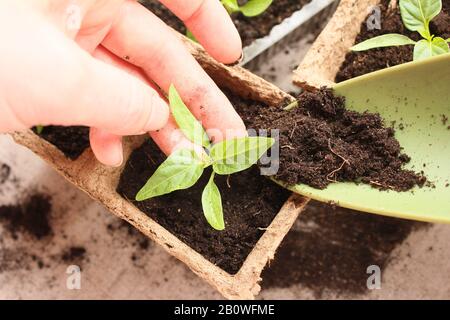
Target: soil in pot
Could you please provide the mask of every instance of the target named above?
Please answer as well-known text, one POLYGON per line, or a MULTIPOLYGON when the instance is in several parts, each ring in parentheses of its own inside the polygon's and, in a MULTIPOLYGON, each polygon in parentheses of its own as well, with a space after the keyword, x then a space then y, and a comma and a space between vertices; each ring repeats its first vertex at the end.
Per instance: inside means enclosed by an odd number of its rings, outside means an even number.
MULTIPOLYGON (((64 155, 70 159, 75 160, 89 147, 89 127, 75 126, 68 127, 56 126, 46 126, 39 135, 41 137, 55 146, 64 153, 64 155)), ((36 134, 36 127, 32 129, 36 134)))
MULTIPOLYGON (((233 21, 241 36, 244 46, 250 45, 254 40, 265 37, 269 34, 273 27, 281 23, 285 19, 291 16, 294 12, 298 11, 312 0, 275 0, 267 10, 261 15, 256 17, 248 18, 240 14, 233 14, 232 17, 233 21)), ((142 0, 141 3, 170 26, 184 35, 186 32, 186 27, 182 22, 165 7, 156 0, 142 0)), ((246 0, 237 0, 241 5, 246 3, 246 0)))
MULTIPOLYGON (((392 66, 412 61, 413 59, 413 46, 402 46, 396 47, 379 48, 361 52, 348 52, 345 59, 334 81, 339 82, 365 74, 392 66)), ((416 41, 420 39, 420 35, 416 32, 412 32, 406 29, 403 25, 398 5, 394 10, 389 7, 390 0, 382 0, 380 8, 381 10, 381 30, 368 30, 365 18, 361 26, 361 30, 355 40, 355 44, 382 34, 393 33, 397 33, 405 35, 416 41)), ((431 23, 430 27, 433 34, 441 36, 445 39, 450 38, 450 1, 443 1, 443 9, 439 15, 431 23)))
MULTIPOLYGON (((197 184, 192 188, 175 192, 164 196, 141 202, 132 201, 136 206, 154 220, 213 263, 229 273, 234 274, 239 270, 248 255, 288 198, 290 193, 259 174, 259 169, 255 166, 248 170, 230 177, 224 176, 217 176, 215 181, 221 191, 222 197, 226 229, 220 232, 216 231, 209 226, 202 213, 201 196, 204 187, 208 181, 211 172, 206 172, 197 184)), ((137 193, 156 169, 166 158, 153 142, 149 140, 133 152, 129 159, 123 172, 117 190, 122 195, 127 199, 134 199, 137 193)))
MULTIPOLYGON (((394 136, 394 129, 385 126, 380 116, 376 114, 351 112, 344 108, 344 98, 336 97, 329 89, 322 89, 315 92, 306 92, 299 96, 299 106, 293 110, 286 111, 278 107, 270 107, 257 102, 246 100, 228 93, 228 97, 244 120, 248 128, 261 129, 280 129, 280 169, 275 177, 288 184, 305 183, 317 188, 323 188, 335 181, 349 181, 369 183, 378 188, 402 191, 424 184, 425 178, 421 175, 401 168, 410 159, 401 153, 401 148, 394 136)), ((137 207, 180 239, 218 266, 232 274, 238 271, 245 259, 290 194, 262 176, 256 166, 251 169, 231 177, 217 176, 217 184, 222 192, 226 225, 225 231, 219 232, 212 229, 203 217, 201 205, 201 193, 208 180, 209 172, 191 189, 179 191, 147 201, 139 202, 132 201, 137 207)), ((147 141, 131 155, 122 174, 117 191, 127 199, 134 199, 137 193, 165 158, 153 142, 147 141)))
POLYGON ((404 165, 411 159, 401 151, 401 146, 394 136, 395 132, 393 128, 386 125, 380 115, 366 112, 362 113, 346 110, 344 98, 335 96, 330 89, 323 88, 314 92, 304 92, 298 96, 298 106, 290 111, 286 111, 279 107, 271 106, 264 106, 259 103, 243 100, 234 96, 229 97, 249 129, 279 129, 279 143, 280 147, 279 168, 275 178, 289 185, 306 184, 319 189, 324 189, 331 183, 338 181, 344 181, 369 184, 376 188, 400 191, 406 191, 418 185, 423 186, 427 180, 422 174, 403 169, 404 165))

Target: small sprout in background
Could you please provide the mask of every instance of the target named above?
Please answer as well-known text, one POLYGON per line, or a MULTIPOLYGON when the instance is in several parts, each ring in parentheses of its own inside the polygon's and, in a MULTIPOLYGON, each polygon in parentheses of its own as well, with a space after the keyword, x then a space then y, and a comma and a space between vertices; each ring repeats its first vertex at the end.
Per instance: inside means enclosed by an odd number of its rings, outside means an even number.
MULTIPOLYGON (((230 15, 236 13, 242 13, 246 17, 250 17, 248 18, 254 17, 260 15, 266 11, 269 7, 272 4, 273 0, 248 0, 244 1, 234 0, 221 0, 222 4, 230 15), (239 4, 245 2, 242 6, 239 4)), ((199 42, 197 40, 190 30, 187 30, 186 35, 188 38, 195 42, 199 42)))
POLYGON ((299 102, 300 101, 296 100, 290 103, 285 107, 284 106, 283 110, 288 111, 290 111, 298 107, 299 106, 299 102))
POLYGON ((254 0, 242 1, 245 2, 243 5, 238 4, 241 2, 238 0, 221 0, 222 5, 224 6, 230 15, 234 13, 238 13, 238 12, 242 13, 245 17, 254 17, 259 15, 265 12, 269 7, 272 4, 273 0, 254 0))
POLYGON ((205 151, 200 157, 196 151, 189 149, 183 149, 173 152, 158 168, 136 196, 136 201, 141 201, 191 187, 199 180, 205 169, 212 166, 213 171, 208 183, 203 191, 201 200, 204 214, 207 221, 215 230, 224 230, 225 226, 220 192, 214 181, 215 175, 230 175, 248 169, 260 159, 275 142, 274 138, 262 137, 251 137, 235 138, 212 144, 203 127, 194 117, 182 100, 173 84, 169 90, 169 101, 171 112, 181 131, 193 142, 198 145, 202 145, 205 151))
POLYGON ((363 51, 375 48, 394 46, 414 45, 414 61, 420 60, 426 58, 443 54, 450 52, 449 44, 450 39, 446 40, 440 37, 431 34, 430 29, 430 22, 442 11, 442 0, 400 0, 399 3, 401 15, 403 23, 408 30, 417 32, 424 38, 416 42, 408 37, 400 34, 387 34, 372 38, 362 42, 352 47, 351 50, 356 51, 363 51))
POLYGON ((38 125, 34 128, 36 128, 36 133, 38 134, 42 134, 43 130, 44 130, 44 126, 40 125, 38 125))

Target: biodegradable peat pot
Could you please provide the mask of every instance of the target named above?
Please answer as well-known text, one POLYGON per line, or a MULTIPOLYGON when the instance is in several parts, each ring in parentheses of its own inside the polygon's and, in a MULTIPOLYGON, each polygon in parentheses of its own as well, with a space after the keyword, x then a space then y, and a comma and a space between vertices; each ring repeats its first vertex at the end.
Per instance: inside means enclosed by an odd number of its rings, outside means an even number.
MULTIPOLYGON (((116 188, 123 168, 108 168, 97 162, 91 150, 87 149, 77 160, 70 160, 56 147, 40 137, 30 130, 24 133, 13 133, 14 140, 27 147, 48 162, 63 176, 94 199, 101 203, 117 216, 127 221, 163 247, 169 253, 183 262, 194 272, 213 286, 225 297, 231 299, 252 299, 260 290, 259 282, 261 273, 266 265, 273 258, 277 248, 308 201, 306 198, 293 194, 283 206, 270 225, 256 244, 238 272, 233 276, 213 264, 154 221, 117 193, 116 188)), ((231 68, 218 63, 212 59, 197 45, 186 40, 186 44, 204 68, 220 86, 229 90, 238 95, 269 104, 280 104, 287 99, 293 99, 288 95, 269 83, 241 68, 237 67, 231 68)), ((125 159, 144 141, 144 137, 137 137, 124 140, 125 159)))
MULTIPOLYGON (((299 0, 293 1, 291 0, 285 4, 284 2, 278 5, 278 12, 272 12, 255 17, 242 20, 236 18, 234 23, 240 23, 239 30, 243 30, 241 35, 244 43, 244 58, 240 65, 250 68, 255 66, 282 50, 288 44, 296 41, 300 39, 307 33, 316 28, 318 23, 328 18, 336 8, 337 0, 299 0), (258 29, 267 31, 256 37, 258 29), (296 11, 285 7, 295 7, 296 11), (242 21, 252 21, 252 23, 242 23, 242 21), (277 21, 277 24, 271 24, 271 21, 277 21), (271 27, 264 26, 261 24, 267 24, 271 27)), ((152 10, 169 25, 178 31, 184 34, 186 29, 182 23, 160 4, 155 0, 139 0, 143 5, 152 10)))
POLYGON ((350 48, 354 43, 356 37, 360 31, 361 25, 365 20, 372 7, 380 3, 380 0, 341 0, 339 6, 331 19, 314 43, 298 67, 294 72, 293 80, 295 84, 305 89, 316 88, 324 86, 333 86, 335 78, 350 48))

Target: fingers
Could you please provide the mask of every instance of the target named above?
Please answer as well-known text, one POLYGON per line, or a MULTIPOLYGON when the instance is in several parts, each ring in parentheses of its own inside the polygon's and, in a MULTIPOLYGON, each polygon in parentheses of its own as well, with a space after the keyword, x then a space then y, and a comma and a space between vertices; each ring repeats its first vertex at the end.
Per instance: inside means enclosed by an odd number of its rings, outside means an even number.
POLYGON ((240 59, 242 52, 242 44, 241 39, 229 15, 221 3, 216 0, 192 0, 188 1, 182 0, 159 0, 184 22, 190 31, 194 34, 196 38, 213 57, 219 61, 227 64, 235 62, 240 59))
POLYGON ((123 161, 122 137, 117 135, 111 134, 100 129, 92 128, 90 130, 90 144, 94 154, 99 161, 104 164, 108 166, 118 167, 122 165, 123 161))
MULTIPOLYGON (((91 147, 98 160, 107 165, 114 166, 120 166, 123 160, 122 143, 120 137, 110 134, 98 129, 91 129, 90 137, 91 143, 91 147)), ((168 123, 160 130, 151 132, 150 135, 165 154, 169 155, 175 150, 180 148, 199 149, 199 155, 202 148, 193 145, 177 127, 174 120, 170 116, 168 123)), ((121 69, 145 82, 156 90, 154 86, 141 70, 135 66, 117 57, 100 45, 93 54, 94 57, 111 65, 121 69)))
POLYGON ((211 138, 216 141, 235 136, 244 136, 246 132, 244 124, 226 97, 190 54, 181 41, 165 24, 150 12, 136 3, 129 1, 124 5, 118 18, 103 43, 108 50, 121 57, 127 57, 128 61, 144 70, 147 76, 153 80, 161 88, 167 92, 173 82, 183 99, 197 119, 201 121, 205 128, 217 131, 211 138))
POLYGON ((167 104, 156 91, 142 81, 121 70, 93 58, 74 42, 66 37, 51 25, 38 17, 31 16, 29 20, 37 20, 23 25, 18 25, 13 39, 8 39, 9 35, 6 31, 2 40, 15 46, 2 46, 2 60, 0 64, 3 76, 0 82, 2 89, 6 91, 10 108, 14 107, 14 114, 18 122, 28 126, 39 124, 70 125, 82 125, 99 128, 114 134, 121 135, 135 134, 160 129, 167 121, 169 112, 167 104), (16 38, 27 39, 19 44, 16 38), (33 53, 33 59, 29 57, 31 49, 33 53))

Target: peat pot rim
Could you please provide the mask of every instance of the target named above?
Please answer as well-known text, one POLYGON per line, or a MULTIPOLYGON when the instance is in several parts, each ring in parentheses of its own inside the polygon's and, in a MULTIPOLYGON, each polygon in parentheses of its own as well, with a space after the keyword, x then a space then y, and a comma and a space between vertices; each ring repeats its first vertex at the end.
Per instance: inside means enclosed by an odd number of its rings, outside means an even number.
MULTIPOLYGON (((180 240, 119 195, 116 190, 120 176, 126 162, 119 168, 112 168, 106 167, 97 162, 89 147, 76 161, 69 160, 54 146, 29 130, 23 133, 16 133, 12 134, 15 141, 31 150, 55 168, 61 175, 95 200, 101 203, 115 215, 125 220, 163 247, 167 252, 183 262, 195 273, 214 287, 227 299, 253 299, 260 291, 259 281, 261 273, 268 262, 273 259, 277 248, 309 200, 298 195, 292 195, 287 201, 254 247, 237 274, 231 275, 213 264, 201 255, 180 240)), ((217 83, 241 96, 270 104, 280 104, 285 101, 293 98, 268 82, 239 67, 228 67, 213 60, 197 45, 182 37, 188 47, 200 63, 217 83)), ((124 158, 128 159, 132 151, 143 143, 145 137, 124 138, 124 158)))
POLYGON ((345 60, 345 57, 360 31, 361 25, 372 10, 374 6, 378 5, 381 0, 341 0, 336 11, 327 25, 313 44, 298 67, 294 72, 293 77, 294 84, 306 90, 310 90, 313 88, 319 88, 323 86, 331 87, 335 84, 334 79, 340 67, 345 60))

